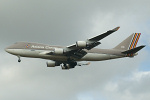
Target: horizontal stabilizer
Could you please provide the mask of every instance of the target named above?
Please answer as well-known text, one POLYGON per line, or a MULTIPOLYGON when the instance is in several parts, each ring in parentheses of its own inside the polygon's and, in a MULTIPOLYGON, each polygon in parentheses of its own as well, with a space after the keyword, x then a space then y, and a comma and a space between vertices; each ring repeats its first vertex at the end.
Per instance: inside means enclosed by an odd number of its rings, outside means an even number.
POLYGON ((138 47, 125 51, 121 53, 125 54, 133 54, 137 52, 146 46, 144 45, 138 47))

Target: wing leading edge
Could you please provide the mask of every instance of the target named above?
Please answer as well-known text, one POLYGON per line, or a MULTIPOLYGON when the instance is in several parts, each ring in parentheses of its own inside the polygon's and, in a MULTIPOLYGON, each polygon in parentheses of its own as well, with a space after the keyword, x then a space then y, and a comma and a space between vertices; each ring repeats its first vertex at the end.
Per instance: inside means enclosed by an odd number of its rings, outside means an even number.
POLYGON ((106 37, 112 33, 118 30, 120 27, 117 27, 104 33, 89 39, 87 40, 90 41, 98 41, 106 37))

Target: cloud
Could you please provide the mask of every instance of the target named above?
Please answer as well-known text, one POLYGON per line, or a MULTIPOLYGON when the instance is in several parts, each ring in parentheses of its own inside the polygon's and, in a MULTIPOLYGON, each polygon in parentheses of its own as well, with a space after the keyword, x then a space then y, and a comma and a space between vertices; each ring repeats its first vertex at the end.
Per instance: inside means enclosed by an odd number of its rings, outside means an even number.
POLYGON ((132 100, 134 99, 139 100, 143 99, 148 100, 150 98, 149 93, 149 89, 148 85, 150 82, 148 79, 150 78, 150 72, 148 71, 146 72, 135 72, 131 75, 124 77, 122 77, 116 81, 112 81, 106 84, 104 88, 104 93, 105 95, 109 94, 108 99, 117 100, 121 99, 124 100, 132 100))

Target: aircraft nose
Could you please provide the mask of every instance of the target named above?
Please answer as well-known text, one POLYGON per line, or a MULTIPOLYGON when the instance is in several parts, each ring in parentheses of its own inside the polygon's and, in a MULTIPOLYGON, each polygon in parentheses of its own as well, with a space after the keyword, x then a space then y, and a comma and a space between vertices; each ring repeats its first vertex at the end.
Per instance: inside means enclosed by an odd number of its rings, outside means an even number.
POLYGON ((6 52, 10 53, 14 52, 13 51, 12 45, 5 48, 5 50, 6 52))
POLYGON ((8 52, 8 50, 9 49, 5 48, 5 51, 8 52))
POLYGON ((11 52, 10 48, 8 47, 4 49, 6 50, 5 51, 9 53, 11 52))
POLYGON ((18 54, 18 53, 16 49, 18 45, 16 43, 14 44, 9 46, 5 48, 5 51, 9 53, 14 55, 18 54))

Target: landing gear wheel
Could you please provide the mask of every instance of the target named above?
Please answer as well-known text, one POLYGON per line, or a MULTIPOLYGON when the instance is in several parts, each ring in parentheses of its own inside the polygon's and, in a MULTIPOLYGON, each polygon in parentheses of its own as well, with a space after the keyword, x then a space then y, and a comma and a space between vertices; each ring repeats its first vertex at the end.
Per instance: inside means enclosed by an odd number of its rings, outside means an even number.
POLYGON ((19 62, 21 62, 20 58, 18 61, 19 62))

